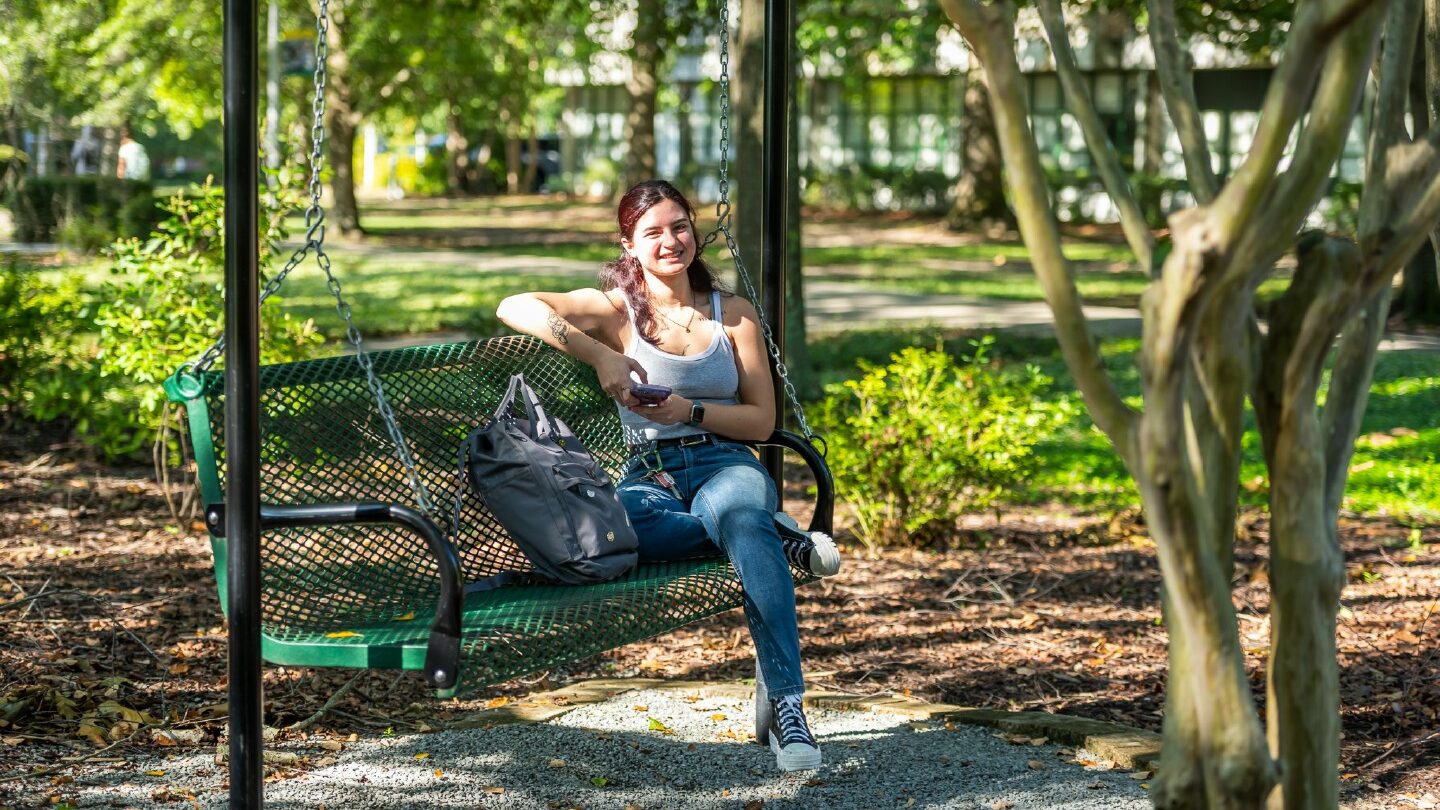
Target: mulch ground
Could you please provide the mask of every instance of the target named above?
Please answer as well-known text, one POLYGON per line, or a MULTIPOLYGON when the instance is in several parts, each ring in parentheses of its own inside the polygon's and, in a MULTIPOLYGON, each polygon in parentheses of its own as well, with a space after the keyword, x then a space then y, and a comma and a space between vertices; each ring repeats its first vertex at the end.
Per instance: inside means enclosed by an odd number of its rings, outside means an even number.
MULTIPOLYGON (((196 524, 177 529, 150 470, 103 467, 31 445, 0 447, 0 807, 63 802, 69 763, 82 759, 115 762, 175 746, 215 745, 226 722, 226 635, 214 584, 209 543, 196 524)), ((1158 600, 1160 579, 1153 546, 1132 514, 1089 516, 1029 510, 998 518, 976 518, 943 549, 889 551, 868 559, 853 544, 841 575, 801 590, 801 622, 809 680, 817 687, 867 694, 896 694, 967 706, 1065 713, 1159 730, 1167 649, 1158 600)), ((1431 800, 1440 793, 1440 614, 1440 528, 1413 529, 1381 519, 1346 518, 1342 526, 1348 578, 1339 632, 1344 734, 1342 775, 1346 789, 1431 800)), ((355 673, 268 666, 265 672, 267 726, 310 723, 301 733, 333 738, 439 728, 487 705, 582 678, 628 676, 728 680, 753 677, 753 658, 743 618, 735 611, 652 641, 633 644, 573 666, 500 685, 467 699, 436 702, 415 673, 355 673), (347 690, 321 718, 314 715, 343 685, 347 690)), ((1234 597, 1258 703, 1264 699, 1263 674, 1268 647, 1265 515, 1247 514, 1236 558, 1234 597)))

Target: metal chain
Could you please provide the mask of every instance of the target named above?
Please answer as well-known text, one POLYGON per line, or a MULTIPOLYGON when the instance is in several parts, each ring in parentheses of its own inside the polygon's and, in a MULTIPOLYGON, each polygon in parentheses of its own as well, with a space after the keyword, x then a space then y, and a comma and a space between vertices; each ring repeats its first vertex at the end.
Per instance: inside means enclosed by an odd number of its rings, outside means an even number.
MULTIPOLYGON (((304 259, 310 250, 323 244, 325 214, 321 202, 323 189, 322 176, 326 131, 324 127, 325 93, 328 77, 326 65, 328 57, 328 0, 320 0, 316 23, 315 66, 313 75, 312 118, 311 138, 312 148, 309 160, 308 198, 309 204, 305 212, 306 240, 302 246, 295 250, 280 272, 268 280, 258 298, 258 304, 262 305, 279 290, 288 276, 304 259)), ((222 333, 205 352, 182 368, 196 374, 208 371, 225 350, 225 339, 222 333)))
MULTIPOLYGON (((383 384, 374 370, 372 361, 368 353, 363 347, 363 338, 354 323, 351 307, 343 298, 339 281, 332 273, 330 259, 318 242, 315 246, 317 264, 325 273, 328 287, 336 301, 336 310, 346 325, 348 339, 355 348, 357 361, 365 374, 367 385, 377 405, 377 409, 406 473, 417 503, 423 514, 437 515, 426 487, 411 453, 406 439, 397 421, 385 394, 383 384)), ((322 0, 322 9, 326 0, 322 0)))
POLYGON ((764 338, 778 374, 803 436, 813 443, 817 437, 810 428, 796 390, 792 382, 762 304, 749 276, 730 226, 732 207, 729 196, 730 98, 729 25, 728 0, 721 0, 719 100, 719 127, 720 131, 718 177, 719 199, 716 205, 717 224, 703 240, 702 249, 715 241, 717 235, 723 234, 738 275, 750 300, 755 303, 764 338))
MULTIPOLYGON (((308 205, 304 214, 306 231, 304 244, 294 251, 282 270, 268 281, 258 299, 260 305, 279 290, 288 275, 312 252, 318 267, 325 273, 328 288, 336 302, 336 311, 346 325, 346 336, 355 349, 357 361, 365 375, 367 386, 375 400, 378 412, 404 469, 418 506, 427 515, 435 514, 433 503, 384 391, 383 384, 374 370, 373 363, 363 344, 363 338, 353 320, 352 308, 343 297, 340 283, 333 273, 330 259, 324 248, 326 214, 322 205, 324 150, 327 133, 325 127, 325 91, 327 80, 326 64, 328 56, 328 0, 320 0, 316 21, 315 66, 313 84, 311 141, 312 148, 309 160, 308 205)), ((207 371, 223 351, 225 343, 223 334, 202 356, 188 366, 194 374, 207 371)))

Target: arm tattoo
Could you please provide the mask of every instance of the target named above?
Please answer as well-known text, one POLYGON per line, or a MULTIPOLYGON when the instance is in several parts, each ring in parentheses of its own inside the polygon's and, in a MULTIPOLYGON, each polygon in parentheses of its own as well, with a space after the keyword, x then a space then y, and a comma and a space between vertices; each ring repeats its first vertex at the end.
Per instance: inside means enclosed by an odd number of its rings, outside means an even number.
POLYGON ((562 345, 568 344, 568 333, 570 326, 558 313, 552 310, 547 319, 547 323, 553 336, 562 345))

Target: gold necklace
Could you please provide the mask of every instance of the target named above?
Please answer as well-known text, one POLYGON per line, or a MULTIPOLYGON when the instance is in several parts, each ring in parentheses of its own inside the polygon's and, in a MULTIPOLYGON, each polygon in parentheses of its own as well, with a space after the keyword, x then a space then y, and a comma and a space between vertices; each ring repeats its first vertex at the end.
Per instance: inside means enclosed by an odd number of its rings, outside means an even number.
POLYGON ((683 329, 688 334, 692 333, 691 327, 699 310, 693 307, 689 318, 684 324, 673 318, 657 305, 654 307, 663 317, 683 329))

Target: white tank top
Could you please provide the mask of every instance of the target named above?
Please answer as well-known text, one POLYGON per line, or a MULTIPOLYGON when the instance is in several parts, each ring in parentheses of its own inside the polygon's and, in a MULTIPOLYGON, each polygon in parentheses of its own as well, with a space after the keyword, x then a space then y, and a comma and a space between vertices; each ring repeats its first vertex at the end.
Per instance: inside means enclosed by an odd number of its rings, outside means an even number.
MULTIPOLYGON (((663 351, 642 338, 627 298, 626 310, 631 328, 631 337, 622 354, 635 360, 646 370, 649 383, 671 387, 674 395, 709 404, 736 404, 738 400, 739 373, 731 342, 724 333, 720 292, 714 291, 711 295, 713 329, 712 340, 706 348, 694 355, 678 355, 663 351)), ((652 421, 617 404, 624 437, 627 444, 638 444, 708 432, 701 427, 684 424, 664 425, 652 421)))

